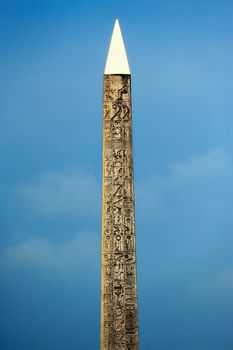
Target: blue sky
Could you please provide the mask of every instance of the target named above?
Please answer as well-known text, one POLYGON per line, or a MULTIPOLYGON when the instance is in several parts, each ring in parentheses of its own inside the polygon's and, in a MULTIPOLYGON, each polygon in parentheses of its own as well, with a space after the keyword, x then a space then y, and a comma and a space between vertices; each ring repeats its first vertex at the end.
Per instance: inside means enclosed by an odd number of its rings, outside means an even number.
POLYGON ((0 143, 1 151, 0 196, 1 200, 0 219, 0 350, 50 350, 77 349, 94 350, 99 348, 100 290, 101 188, 102 78, 108 47, 115 18, 119 18, 125 42, 132 74, 135 179, 139 306, 140 345, 142 350, 233 350, 233 252, 233 143, 232 139, 233 119, 233 48, 233 3, 227 0, 165 1, 122 1, 0 0, 0 143))

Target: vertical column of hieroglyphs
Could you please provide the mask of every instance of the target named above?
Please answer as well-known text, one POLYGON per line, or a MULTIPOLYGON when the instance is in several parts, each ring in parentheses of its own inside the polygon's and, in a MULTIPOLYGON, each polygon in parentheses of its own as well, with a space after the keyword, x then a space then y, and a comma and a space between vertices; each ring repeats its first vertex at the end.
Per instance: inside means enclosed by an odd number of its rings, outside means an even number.
POLYGON ((101 297, 101 350, 138 350, 138 344, 137 288, 136 279, 136 261, 135 238, 134 207, 133 167, 132 150, 132 129, 131 98, 130 75, 104 75, 103 145, 103 181, 102 204, 102 274, 101 297))

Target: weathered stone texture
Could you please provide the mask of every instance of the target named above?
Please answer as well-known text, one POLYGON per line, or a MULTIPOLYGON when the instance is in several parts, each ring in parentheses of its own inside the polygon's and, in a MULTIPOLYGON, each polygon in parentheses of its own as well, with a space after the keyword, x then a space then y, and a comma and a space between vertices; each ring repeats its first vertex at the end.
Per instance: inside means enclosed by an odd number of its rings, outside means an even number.
POLYGON ((133 159, 132 154, 132 127, 130 75, 104 75, 103 128, 103 178, 102 201, 102 264, 101 297, 101 350, 138 350, 138 322, 137 299, 136 266, 135 232, 134 205, 133 159))

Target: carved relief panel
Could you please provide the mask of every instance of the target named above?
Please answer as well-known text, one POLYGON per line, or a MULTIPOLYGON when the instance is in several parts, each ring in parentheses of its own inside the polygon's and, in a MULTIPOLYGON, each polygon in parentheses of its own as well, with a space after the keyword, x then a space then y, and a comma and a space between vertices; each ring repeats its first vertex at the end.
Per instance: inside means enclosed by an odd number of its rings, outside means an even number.
POLYGON ((134 209, 133 168, 132 145, 132 123, 131 106, 130 75, 104 75, 103 134, 103 174, 102 217, 102 255, 101 310, 101 350, 138 350, 138 327, 137 304, 136 263, 134 209))

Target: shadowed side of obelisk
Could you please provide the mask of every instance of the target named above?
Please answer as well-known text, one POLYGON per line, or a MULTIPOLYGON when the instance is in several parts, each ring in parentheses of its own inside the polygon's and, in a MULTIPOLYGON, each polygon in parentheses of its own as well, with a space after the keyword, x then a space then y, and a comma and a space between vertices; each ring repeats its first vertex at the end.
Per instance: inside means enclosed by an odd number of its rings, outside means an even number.
MULTIPOLYGON (((135 229, 134 206, 133 156, 132 151, 132 125, 131 102, 131 78, 128 66, 123 62, 120 68, 113 65, 105 71, 112 74, 104 74, 103 120, 103 167, 102 202, 102 260, 101 293, 101 350, 138 350, 138 322, 137 299, 136 265, 135 229)), ((108 55, 107 68, 112 59, 108 55)), ((112 48, 114 53, 114 46, 111 41, 112 48)))

